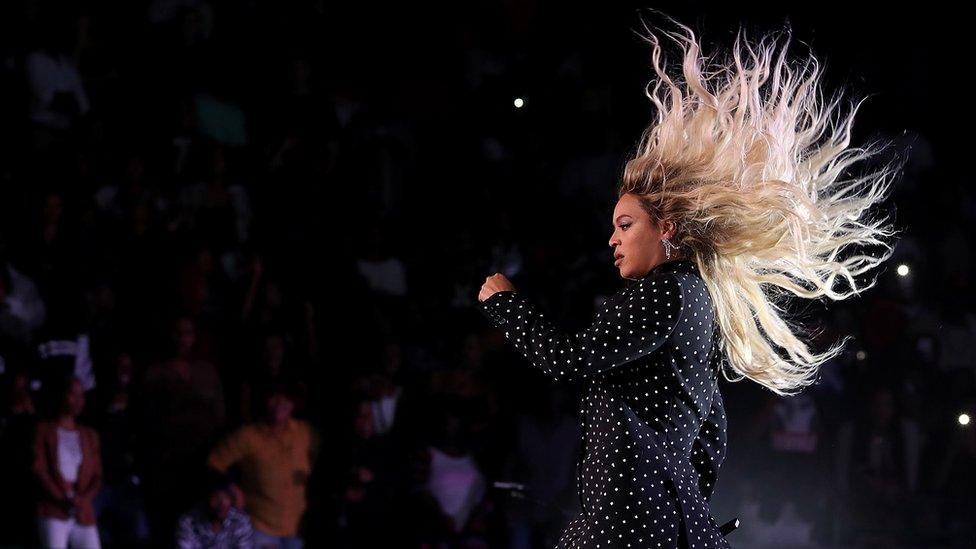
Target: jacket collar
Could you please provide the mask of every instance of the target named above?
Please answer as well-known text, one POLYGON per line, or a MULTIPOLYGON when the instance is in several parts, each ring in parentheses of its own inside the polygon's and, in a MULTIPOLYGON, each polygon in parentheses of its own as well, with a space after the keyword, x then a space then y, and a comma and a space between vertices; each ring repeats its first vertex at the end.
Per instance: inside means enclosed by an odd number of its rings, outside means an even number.
POLYGON ((659 264, 653 268, 645 275, 641 279, 645 278, 659 272, 677 272, 698 273, 698 267, 694 260, 690 259, 676 259, 678 260, 667 261, 659 264))

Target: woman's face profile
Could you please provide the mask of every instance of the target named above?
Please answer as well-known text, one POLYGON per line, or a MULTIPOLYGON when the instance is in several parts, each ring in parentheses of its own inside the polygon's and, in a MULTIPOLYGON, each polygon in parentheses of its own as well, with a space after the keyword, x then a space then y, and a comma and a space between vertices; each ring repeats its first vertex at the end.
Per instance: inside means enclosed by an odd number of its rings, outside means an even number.
POLYGON ((621 277, 628 279, 638 279, 643 277, 653 268, 665 260, 664 249, 660 241, 665 235, 670 236, 671 230, 666 233, 662 232, 661 223, 653 222, 648 214, 641 206, 637 196, 627 192, 618 200, 613 213, 612 221, 613 231, 609 243, 613 251, 615 263, 621 277))

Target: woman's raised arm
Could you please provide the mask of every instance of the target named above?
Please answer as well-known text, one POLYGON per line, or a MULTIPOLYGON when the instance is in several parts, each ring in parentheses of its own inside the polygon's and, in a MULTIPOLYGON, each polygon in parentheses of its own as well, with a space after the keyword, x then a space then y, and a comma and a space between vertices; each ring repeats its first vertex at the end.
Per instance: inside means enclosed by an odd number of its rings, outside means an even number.
POLYGON ((572 381, 594 376, 635 361, 657 350, 668 338, 678 321, 682 307, 682 291, 676 278, 672 273, 660 272, 645 277, 626 290, 627 294, 623 300, 597 316, 589 327, 575 334, 566 334, 548 320, 530 300, 515 290, 497 292, 479 304, 479 308, 516 348, 532 364, 557 381, 572 381))

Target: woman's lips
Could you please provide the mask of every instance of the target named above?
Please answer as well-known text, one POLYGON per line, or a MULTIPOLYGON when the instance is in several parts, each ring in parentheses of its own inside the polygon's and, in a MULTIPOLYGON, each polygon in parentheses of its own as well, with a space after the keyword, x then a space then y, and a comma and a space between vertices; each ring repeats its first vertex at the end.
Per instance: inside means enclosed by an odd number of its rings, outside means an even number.
POLYGON ((622 256, 616 260, 614 264, 615 266, 619 266, 619 265, 622 261, 623 260, 623 256, 622 256))

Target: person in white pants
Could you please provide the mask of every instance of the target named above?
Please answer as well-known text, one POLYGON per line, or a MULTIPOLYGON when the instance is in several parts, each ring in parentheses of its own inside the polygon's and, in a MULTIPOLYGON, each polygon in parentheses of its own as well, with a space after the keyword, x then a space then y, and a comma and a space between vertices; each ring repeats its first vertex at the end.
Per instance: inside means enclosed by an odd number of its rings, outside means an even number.
POLYGON ((101 549, 95 513, 92 503, 102 484, 102 468, 99 437, 96 431, 90 427, 75 423, 85 404, 84 388, 80 380, 73 377, 60 387, 61 405, 57 419, 39 422, 35 430, 33 449, 33 472, 41 487, 37 508, 38 533, 41 546, 54 549, 71 547, 81 549, 101 549))
POLYGON ((100 549, 100 540, 97 525, 90 525, 86 526, 78 524, 74 518, 63 520, 55 518, 38 517, 41 546, 52 549, 67 549, 70 545, 71 549, 100 549))

